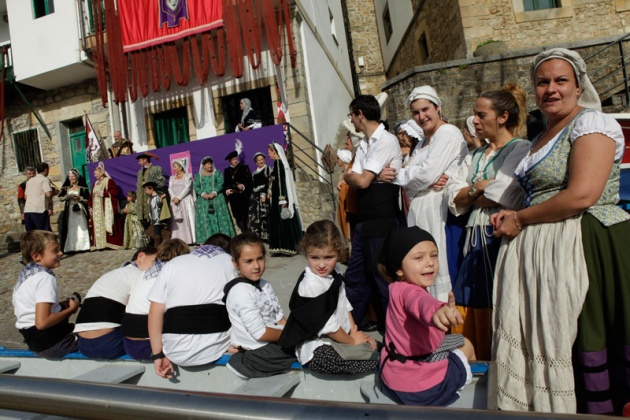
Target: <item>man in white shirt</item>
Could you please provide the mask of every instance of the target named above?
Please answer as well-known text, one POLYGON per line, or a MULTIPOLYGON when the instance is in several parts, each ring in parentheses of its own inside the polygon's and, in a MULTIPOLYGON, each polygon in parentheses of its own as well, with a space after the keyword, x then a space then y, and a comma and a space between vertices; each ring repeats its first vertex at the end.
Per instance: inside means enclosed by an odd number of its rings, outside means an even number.
POLYGON ((25 198, 24 213, 24 220, 26 231, 36 230, 43 230, 52 231, 50 224, 50 214, 52 214, 52 197, 59 194, 59 190, 53 187, 50 180, 47 178, 49 171, 49 166, 46 162, 42 162, 37 165, 37 170, 38 174, 27 181, 24 194, 25 198))
POLYGON ((377 269, 378 252, 386 235, 389 231, 404 225, 404 216, 398 205, 399 187, 389 182, 379 182, 377 176, 386 167, 392 167, 399 171, 402 166, 402 155, 398 140, 394 135, 386 131, 385 127, 379 122, 381 117, 380 106, 376 98, 370 95, 360 95, 351 102, 349 117, 356 130, 365 135, 358 146, 352 171, 344 176, 344 180, 353 188, 357 190, 358 220, 352 240, 352 251, 345 276, 345 283, 347 296, 353 308, 353 316, 357 325, 361 328, 368 321, 363 319, 371 302, 375 310, 380 324, 384 324, 388 295, 388 284, 377 269))

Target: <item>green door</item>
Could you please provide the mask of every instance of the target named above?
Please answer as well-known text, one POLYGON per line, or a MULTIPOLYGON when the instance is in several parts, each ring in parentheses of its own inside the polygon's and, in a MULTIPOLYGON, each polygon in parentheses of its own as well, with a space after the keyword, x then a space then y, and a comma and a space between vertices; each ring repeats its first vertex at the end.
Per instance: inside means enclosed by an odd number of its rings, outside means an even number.
POLYGON ((182 143, 189 142, 188 121, 187 112, 185 107, 182 107, 153 115, 155 140, 158 148, 182 143))
POLYGON ((79 173, 89 182, 89 177, 87 173, 87 165, 85 143, 86 133, 85 128, 82 126, 69 129, 70 139, 70 145, 72 160, 72 167, 78 169, 79 173))

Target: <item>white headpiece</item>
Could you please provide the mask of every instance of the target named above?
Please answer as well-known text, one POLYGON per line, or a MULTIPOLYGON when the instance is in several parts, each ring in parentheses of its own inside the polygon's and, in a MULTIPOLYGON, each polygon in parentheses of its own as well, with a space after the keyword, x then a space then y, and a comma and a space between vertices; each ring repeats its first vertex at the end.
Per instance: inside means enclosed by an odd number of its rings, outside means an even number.
POLYGON ((420 140, 424 139, 424 132, 421 127, 418 126, 416 122, 412 118, 411 120, 406 121, 400 125, 400 129, 402 129, 410 136, 415 138, 420 141, 420 140))
POLYGON ((577 80, 578 86, 582 90, 578 100, 578 105, 589 108, 601 111, 601 102, 598 94, 591 82, 586 71, 586 64, 580 55, 576 52, 562 48, 553 48, 542 52, 535 57, 531 68, 530 75, 532 83, 534 84, 535 73, 537 68, 545 61, 552 59, 561 59, 567 62, 572 66, 577 80))
POLYGON ((438 96, 434 88, 428 85, 423 86, 414 88, 407 100, 407 107, 411 106, 411 103, 418 99, 424 99, 428 100, 433 103, 437 106, 441 106, 442 102, 438 96))
POLYGON ((474 137, 478 137, 476 133, 476 130, 473 122, 475 117, 474 116, 470 116, 466 119, 466 123, 467 129, 470 135, 474 137))
POLYGON ((350 163, 352 159, 352 152, 346 149, 338 149, 337 152, 337 157, 344 163, 350 163))
POLYGON ((361 133, 357 132, 352 123, 350 119, 347 119, 343 121, 344 128, 350 133, 351 140, 354 148, 358 147, 360 140, 364 137, 361 133))

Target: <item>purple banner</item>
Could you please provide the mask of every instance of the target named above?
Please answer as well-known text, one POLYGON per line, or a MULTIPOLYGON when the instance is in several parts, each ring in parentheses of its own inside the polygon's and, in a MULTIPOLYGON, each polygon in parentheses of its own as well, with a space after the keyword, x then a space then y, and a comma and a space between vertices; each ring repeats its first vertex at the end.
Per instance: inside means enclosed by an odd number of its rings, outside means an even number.
MULTIPOLYGON (((200 163, 205 156, 211 156, 214 161, 215 167, 222 172, 230 164, 223 158, 235 149, 235 145, 238 139, 242 142, 243 150, 240 156, 242 162, 248 165, 253 173, 257 167, 252 160, 255 153, 262 152, 267 156, 268 145, 275 141, 284 147, 285 139, 282 125, 275 125, 252 130, 229 134, 151 150, 149 152, 159 157, 160 160, 153 158, 151 164, 162 167, 164 175, 168 180, 172 173, 170 165, 171 155, 186 152, 190 153, 191 163, 190 167, 194 176, 198 176, 200 163)), ((137 172, 140 171, 140 167, 135 157, 142 152, 103 161, 106 170, 115 182, 124 196, 130 190, 136 191, 137 172)), ((88 167, 92 187, 95 180, 92 174, 99 162, 88 163, 88 167)), ((273 166, 273 162, 267 157, 267 165, 273 166)))
POLYGON ((180 19, 188 19, 188 8, 186 0, 159 0, 159 16, 160 20, 159 25, 161 28, 166 23, 168 28, 170 28, 179 26, 180 19))

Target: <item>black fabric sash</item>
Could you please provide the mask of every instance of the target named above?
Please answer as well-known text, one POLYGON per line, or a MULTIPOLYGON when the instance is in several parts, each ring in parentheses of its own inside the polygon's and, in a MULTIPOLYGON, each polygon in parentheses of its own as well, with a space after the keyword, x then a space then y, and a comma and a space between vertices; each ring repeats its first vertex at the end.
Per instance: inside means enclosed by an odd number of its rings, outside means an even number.
POLYGON ((245 283, 257 288, 258 290, 262 290, 260 286, 260 281, 252 281, 248 279, 241 277, 239 277, 232 280, 225 285, 224 290, 224 296, 222 299, 223 302, 226 303, 228 294, 233 287, 240 283, 245 283))
POLYGON ((228 331, 231 327, 226 305, 212 304, 203 304, 201 305, 195 305, 181 306, 168 309, 165 314, 163 329, 163 333, 184 334, 208 334, 228 331))
POLYGON ((357 189, 357 202, 359 210, 358 219, 359 222, 376 219, 387 218, 396 218, 400 215, 400 210, 398 206, 398 198, 400 187, 394 184, 386 183, 372 183, 367 189, 357 189))
POLYGON ((103 297, 91 297, 84 301, 77 317, 76 324, 100 322, 106 322, 120 324, 125 311, 125 305, 119 302, 103 297))
POLYGON ((148 327, 148 315, 144 314, 139 314, 125 313, 122 320, 121 327, 121 331, 122 335, 126 337, 139 338, 149 338, 148 327))
POLYGON ((46 329, 42 330, 37 329, 35 326, 28 328, 20 329, 19 331, 24 338, 24 341, 32 352, 41 352, 50 348, 60 342, 63 338, 72 333, 74 328, 74 324, 69 323, 67 318, 58 324, 46 329))
POLYGON ((317 337, 318 332, 323 328, 338 306, 339 292, 343 279, 342 275, 333 270, 333 282, 330 287, 325 293, 313 298, 303 297, 298 294, 299 285, 305 277, 304 271, 299 278, 291 296, 289 305, 290 313, 288 320, 277 343, 286 350, 295 348, 299 344, 307 340, 317 337))

